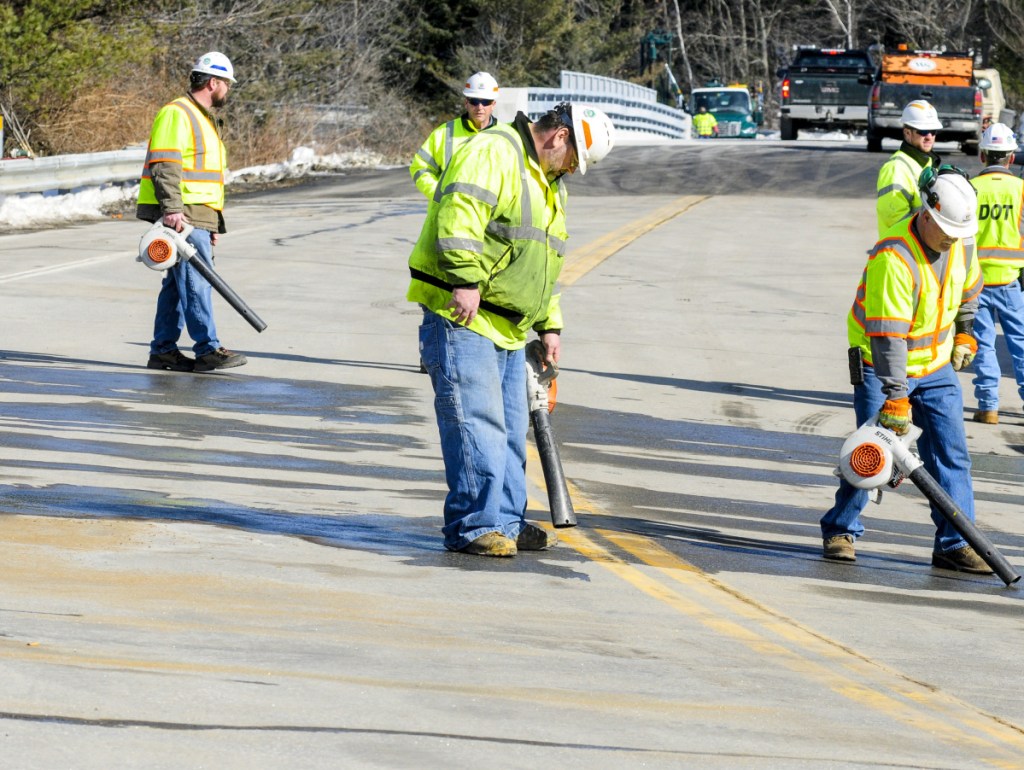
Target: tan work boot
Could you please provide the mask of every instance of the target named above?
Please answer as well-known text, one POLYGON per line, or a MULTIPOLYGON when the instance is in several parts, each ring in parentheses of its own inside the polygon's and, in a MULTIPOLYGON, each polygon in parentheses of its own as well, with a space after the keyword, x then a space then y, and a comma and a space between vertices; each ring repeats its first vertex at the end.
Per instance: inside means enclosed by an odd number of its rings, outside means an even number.
POLYGON ((993 571, 970 545, 950 551, 944 552, 933 552, 932 559, 932 566, 943 569, 979 574, 993 574, 993 571))
POLYGON ((839 535, 828 538, 823 541, 823 558, 836 561, 852 562, 856 561, 854 546, 854 538, 850 535, 839 535))
POLYGON ((553 546, 557 543, 557 535, 531 523, 525 523, 516 540, 516 545, 519 550, 528 551, 535 551, 544 550, 553 546))
POLYGON ((972 420, 975 422, 986 424, 998 424, 998 411, 994 410, 979 410, 974 413, 972 420))
POLYGON ((517 552, 517 546, 515 541, 497 532, 489 532, 474 540, 459 550, 463 553, 497 557, 508 557, 515 556, 517 552))

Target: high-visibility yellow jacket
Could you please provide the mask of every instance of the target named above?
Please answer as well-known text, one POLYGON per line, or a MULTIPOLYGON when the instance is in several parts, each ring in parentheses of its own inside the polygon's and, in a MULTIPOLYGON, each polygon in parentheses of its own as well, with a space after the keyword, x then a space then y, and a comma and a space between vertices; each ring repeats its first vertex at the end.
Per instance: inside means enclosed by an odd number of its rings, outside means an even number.
POLYGON ((698 136, 712 136, 717 125, 717 120, 713 114, 707 112, 705 113, 699 113, 693 116, 692 120, 694 128, 697 132, 698 136))
POLYGON ((189 97, 181 97, 164 106, 154 119, 138 197, 138 204, 159 204, 151 174, 151 166, 158 163, 173 163, 181 166, 180 190, 183 205, 205 205, 220 212, 224 208, 224 174, 227 164, 226 150, 211 119, 189 97))
POLYGON ((860 347, 866 364, 873 365, 870 340, 873 336, 905 339, 907 348, 906 376, 916 378, 926 376, 950 362, 955 334, 954 323, 962 305, 974 299, 982 291, 983 283, 972 239, 959 239, 933 263, 929 260, 912 227, 915 217, 910 217, 893 226, 871 251, 848 320, 849 345, 860 347))
POLYGON ((560 297, 555 286, 563 265, 567 238, 565 219, 566 191, 560 179, 549 183, 540 166, 529 130, 529 120, 520 112, 514 124, 495 127, 475 137, 473 151, 456 153, 429 205, 426 220, 409 261, 412 277, 406 298, 454 321, 452 311, 447 308, 453 287, 477 284, 481 295, 480 311, 468 327, 501 347, 510 351, 525 346, 528 330, 545 331, 562 329, 560 297))
POLYGON ((990 166, 971 181, 978 193, 978 214, 979 230, 976 237, 981 268, 986 286, 1002 286, 1017 280, 1024 265, 1024 181, 1002 166, 990 166))
POLYGON ((879 169, 876 186, 877 193, 876 210, 879 239, 883 236, 889 227, 918 210, 922 204, 919 188, 919 178, 924 169, 933 164, 933 158, 905 144, 879 169))
MULTIPOLYGON (((455 152, 480 131, 466 113, 462 116, 439 126, 432 131, 411 162, 410 171, 413 180, 417 187, 428 199, 432 198, 441 175, 448 166, 455 152)), ((498 123, 492 118, 491 123, 482 130, 487 130, 498 123)))

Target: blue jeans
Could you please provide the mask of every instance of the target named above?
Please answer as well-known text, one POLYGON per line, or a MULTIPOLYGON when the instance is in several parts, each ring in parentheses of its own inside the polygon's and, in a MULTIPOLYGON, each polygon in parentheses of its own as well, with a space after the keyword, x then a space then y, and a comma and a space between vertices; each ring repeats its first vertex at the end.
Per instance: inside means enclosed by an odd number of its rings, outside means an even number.
POLYGON ((448 489, 444 505, 444 543, 447 549, 457 550, 491 531, 515 539, 524 525, 526 504, 526 437, 528 425, 524 350, 504 350, 479 334, 427 310, 419 330, 421 359, 429 374, 435 395, 434 402, 448 489))
MULTIPOLYGON (((949 495, 967 518, 974 522, 974 497, 970 472, 971 464, 964 427, 962 394, 958 378, 950 364, 923 378, 908 379, 913 422, 924 431, 917 441, 917 449, 926 470, 949 495)), ((820 523, 824 539, 844 534, 859 538, 865 531, 859 517, 869 500, 869 493, 840 480, 834 506, 822 517, 820 523)), ((854 387, 854 406, 858 427, 880 411, 885 399, 879 379, 875 376, 873 367, 865 366, 864 383, 854 387)), ((964 547, 968 544, 933 505, 930 515, 936 527, 934 551, 949 551, 964 547)))
POLYGON ((978 311, 974 321, 973 332, 978 344, 978 350, 973 363, 975 375, 973 383, 979 410, 994 411, 998 410, 999 396, 998 389, 1001 373, 995 346, 997 318, 1002 328, 1004 339, 1011 356, 1012 364, 1020 396, 1024 401, 1024 298, 1019 284, 1015 281, 1005 286, 986 287, 980 295, 978 311))
MULTIPOLYGON (((156 355, 177 350, 182 329, 187 326, 189 335, 194 342, 193 350, 197 357, 221 348, 214 321, 212 303, 212 288, 208 281, 188 263, 180 262, 166 272, 158 298, 154 327, 154 337, 150 347, 150 353, 156 355)), ((194 259, 203 259, 206 264, 212 266, 211 232, 197 228, 189 236, 188 241, 197 248, 198 254, 194 259)))

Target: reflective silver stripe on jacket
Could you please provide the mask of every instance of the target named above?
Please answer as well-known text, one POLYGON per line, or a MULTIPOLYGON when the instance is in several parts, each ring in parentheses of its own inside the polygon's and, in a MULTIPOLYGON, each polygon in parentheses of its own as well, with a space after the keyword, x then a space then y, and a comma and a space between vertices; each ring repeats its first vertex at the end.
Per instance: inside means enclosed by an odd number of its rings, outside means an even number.
MULTIPOLYGON (((933 343, 934 334, 929 332, 925 336, 918 338, 907 338, 907 344, 908 350, 916 350, 931 347, 933 343)), ((934 344, 941 345, 950 335, 952 324, 941 331, 938 336, 938 339, 934 341, 934 344)))
POLYGON ((161 162, 168 161, 181 163, 183 159, 181 151, 177 150, 160 150, 158 151, 148 151, 146 158, 146 165, 156 162, 161 162))
POLYGON ((436 248, 438 251, 461 250, 466 250, 478 253, 483 253, 484 247, 483 242, 468 238, 444 238, 436 240, 436 248))
MULTIPOLYGON (((855 319, 865 330, 869 335, 876 334, 894 333, 904 336, 908 334, 913 324, 913 319, 907 322, 890 319, 867 319, 864 304, 866 296, 866 281, 867 269, 865 269, 853 309, 855 319), (892 328, 887 328, 890 323, 897 325, 892 328)), ((898 255, 910 270, 915 294, 914 306, 916 312, 917 298, 920 293, 921 280, 917 263, 912 252, 904 241, 890 238, 879 242, 870 253, 872 258, 876 256, 883 251, 889 251, 898 255)))
POLYGON ((192 105, 185 100, 175 100, 174 104, 183 110, 189 120, 192 132, 195 142, 195 169, 200 170, 205 168, 205 156, 207 151, 203 138, 203 133, 200 118, 192 105))
POLYGON ((450 121, 446 124, 444 155, 444 167, 447 168, 451 160, 453 152, 454 137, 456 121, 462 119, 461 118, 450 121))
POLYGON ((497 205, 498 201, 497 194, 481 186, 468 183, 456 182, 445 187, 442 195, 447 195, 456 192, 466 195, 488 205, 493 208, 497 205))

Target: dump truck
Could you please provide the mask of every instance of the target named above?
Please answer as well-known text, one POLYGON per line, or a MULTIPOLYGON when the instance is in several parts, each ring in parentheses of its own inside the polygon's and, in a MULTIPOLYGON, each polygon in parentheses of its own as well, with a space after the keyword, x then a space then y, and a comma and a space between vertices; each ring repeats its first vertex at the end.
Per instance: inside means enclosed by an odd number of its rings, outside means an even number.
POLYGON ((736 83, 728 85, 713 84, 692 90, 689 102, 689 112, 695 116, 702 105, 717 119, 719 137, 750 138, 756 137, 759 126, 763 124, 763 110, 754 106, 749 88, 745 85, 736 83))
POLYGON ((872 152, 881 152, 883 138, 902 139, 901 114, 907 103, 920 99, 928 101, 936 110, 943 127, 938 133, 938 142, 952 141, 959 142, 962 152, 976 155, 982 129, 983 98, 981 89, 991 87, 991 82, 984 78, 976 80, 974 73, 974 59, 972 54, 961 52, 921 51, 901 50, 883 54, 871 92, 868 107, 867 149, 872 152))

